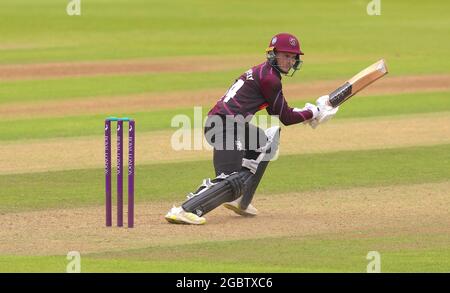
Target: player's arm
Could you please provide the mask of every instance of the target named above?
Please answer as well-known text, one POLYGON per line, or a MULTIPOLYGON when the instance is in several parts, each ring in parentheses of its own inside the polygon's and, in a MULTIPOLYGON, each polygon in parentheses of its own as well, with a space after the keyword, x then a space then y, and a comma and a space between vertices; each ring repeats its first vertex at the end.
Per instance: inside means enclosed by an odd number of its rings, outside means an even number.
POLYGON ((271 79, 266 79, 261 82, 261 88, 263 96, 266 98, 268 104, 267 111, 270 115, 278 115, 280 120, 284 125, 288 125, 300 123, 307 121, 312 119, 318 115, 318 109, 315 105, 309 104, 305 105, 305 107, 301 109, 288 107, 289 106, 283 95, 281 83, 279 80, 271 79))

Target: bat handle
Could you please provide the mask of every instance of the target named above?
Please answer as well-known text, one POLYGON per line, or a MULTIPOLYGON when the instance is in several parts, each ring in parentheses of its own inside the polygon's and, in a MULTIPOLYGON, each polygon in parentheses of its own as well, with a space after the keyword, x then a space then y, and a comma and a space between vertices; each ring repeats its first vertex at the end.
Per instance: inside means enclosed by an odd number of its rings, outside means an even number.
POLYGON ((329 94, 329 102, 331 106, 335 108, 341 104, 347 99, 351 96, 352 89, 352 85, 348 82, 345 83, 345 84, 338 88, 336 90, 329 94))

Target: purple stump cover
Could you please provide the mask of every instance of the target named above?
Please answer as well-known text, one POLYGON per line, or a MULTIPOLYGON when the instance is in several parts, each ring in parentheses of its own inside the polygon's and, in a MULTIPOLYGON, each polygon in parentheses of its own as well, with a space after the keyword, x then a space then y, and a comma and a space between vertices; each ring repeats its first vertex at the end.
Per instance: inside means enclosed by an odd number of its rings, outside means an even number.
POLYGON ((106 205, 106 226, 112 226, 112 208, 111 185, 111 128, 111 123, 108 119, 105 122, 105 129, 104 127, 105 135, 104 141, 105 147, 105 187, 106 199, 105 197, 106 202, 105 207, 106 205))
POLYGON ((134 120, 129 120, 129 128, 128 159, 128 227, 130 228, 134 227, 134 189, 135 157, 135 124, 134 120))
POLYGON ((123 224, 123 121, 118 120, 117 125, 117 226, 122 228, 123 224))

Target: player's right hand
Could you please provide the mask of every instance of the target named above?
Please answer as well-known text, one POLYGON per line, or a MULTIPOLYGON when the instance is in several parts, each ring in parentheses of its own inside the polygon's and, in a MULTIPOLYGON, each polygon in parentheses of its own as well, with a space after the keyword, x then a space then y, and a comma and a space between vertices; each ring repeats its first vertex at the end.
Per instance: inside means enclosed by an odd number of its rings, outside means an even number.
POLYGON ((329 95, 324 95, 320 97, 316 100, 317 107, 318 106, 320 108, 325 108, 327 106, 331 106, 329 102, 329 95))
POLYGON ((311 111, 313 115, 311 119, 317 118, 320 113, 320 110, 318 106, 315 105, 310 103, 306 103, 303 109, 302 107, 302 110, 307 110, 311 111))

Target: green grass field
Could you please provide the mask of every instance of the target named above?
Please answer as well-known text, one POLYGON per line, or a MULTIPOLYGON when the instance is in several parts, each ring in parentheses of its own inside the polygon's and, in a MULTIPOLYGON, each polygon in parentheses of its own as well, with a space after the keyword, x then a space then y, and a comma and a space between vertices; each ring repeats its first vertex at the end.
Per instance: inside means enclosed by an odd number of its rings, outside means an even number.
MULTIPOLYGON (((450 272, 450 124, 450 62, 448 55, 450 48, 450 2, 441 0, 418 3, 407 1, 382 1, 382 16, 367 16, 365 0, 327 1, 221 1, 130 1, 82 0, 82 16, 67 16, 64 1, 2 0, 0 5, 0 218, 4 227, 0 231, 0 272, 66 272, 66 253, 73 250, 81 252, 82 272, 366 272, 368 251, 380 252, 382 272, 450 272), (302 125, 285 134, 296 138, 306 150, 289 147, 268 169, 254 200, 261 214, 253 219, 242 219, 221 208, 207 216, 208 223, 203 227, 175 226, 165 223, 163 216, 174 203, 179 204, 204 178, 213 176, 212 163, 203 157, 181 153, 182 161, 171 160, 168 150, 152 147, 152 142, 170 138, 172 117, 181 114, 193 118, 193 106, 202 106, 203 116, 220 96, 210 97, 208 93, 224 93, 236 77, 253 65, 244 60, 264 60, 264 51, 272 35, 285 31, 298 35, 305 53, 303 69, 292 78, 283 77, 284 85, 292 87, 347 79, 360 70, 381 58, 385 58, 390 72, 386 79, 395 78, 399 81, 389 91, 356 97, 342 106, 336 118, 314 131, 326 141, 327 127, 335 127, 353 135, 351 147, 334 133, 334 148, 308 149, 315 138, 302 125), (152 155, 152 162, 136 157, 136 229, 104 228, 104 179, 102 150, 104 118, 111 115, 134 117, 137 124, 137 148, 152 155), (97 73, 92 69, 98 62, 105 65, 129 61, 168 65, 162 73, 155 67, 142 72, 131 70, 97 73), (391 139, 374 147, 369 142, 376 132, 361 133, 369 123, 379 124, 391 139), (72 74, 71 63, 86 65, 86 72, 72 74), (430 133, 412 127, 416 121, 425 121, 430 133), (409 78, 417 78, 416 91, 406 91, 409 78), (439 77, 443 84, 419 81, 428 77, 439 77), (52 158, 43 157, 49 145, 55 147, 52 158), (398 139, 405 132, 411 133, 411 142, 398 139), (78 164, 69 158, 69 152, 79 153, 78 164), (46 75, 46 66, 56 68, 54 75, 46 75), (52 162, 39 169, 32 167, 48 160, 52 162), (204 69, 210 59, 215 67, 204 69), (188 63, 193 71, 181 70, 188 63), (200 105, 193 97, 204 98, 200 105)), ((300 93, 286 96, 291 106, 300 107, 326 93, 319 92, 307 99, 300 93)))

